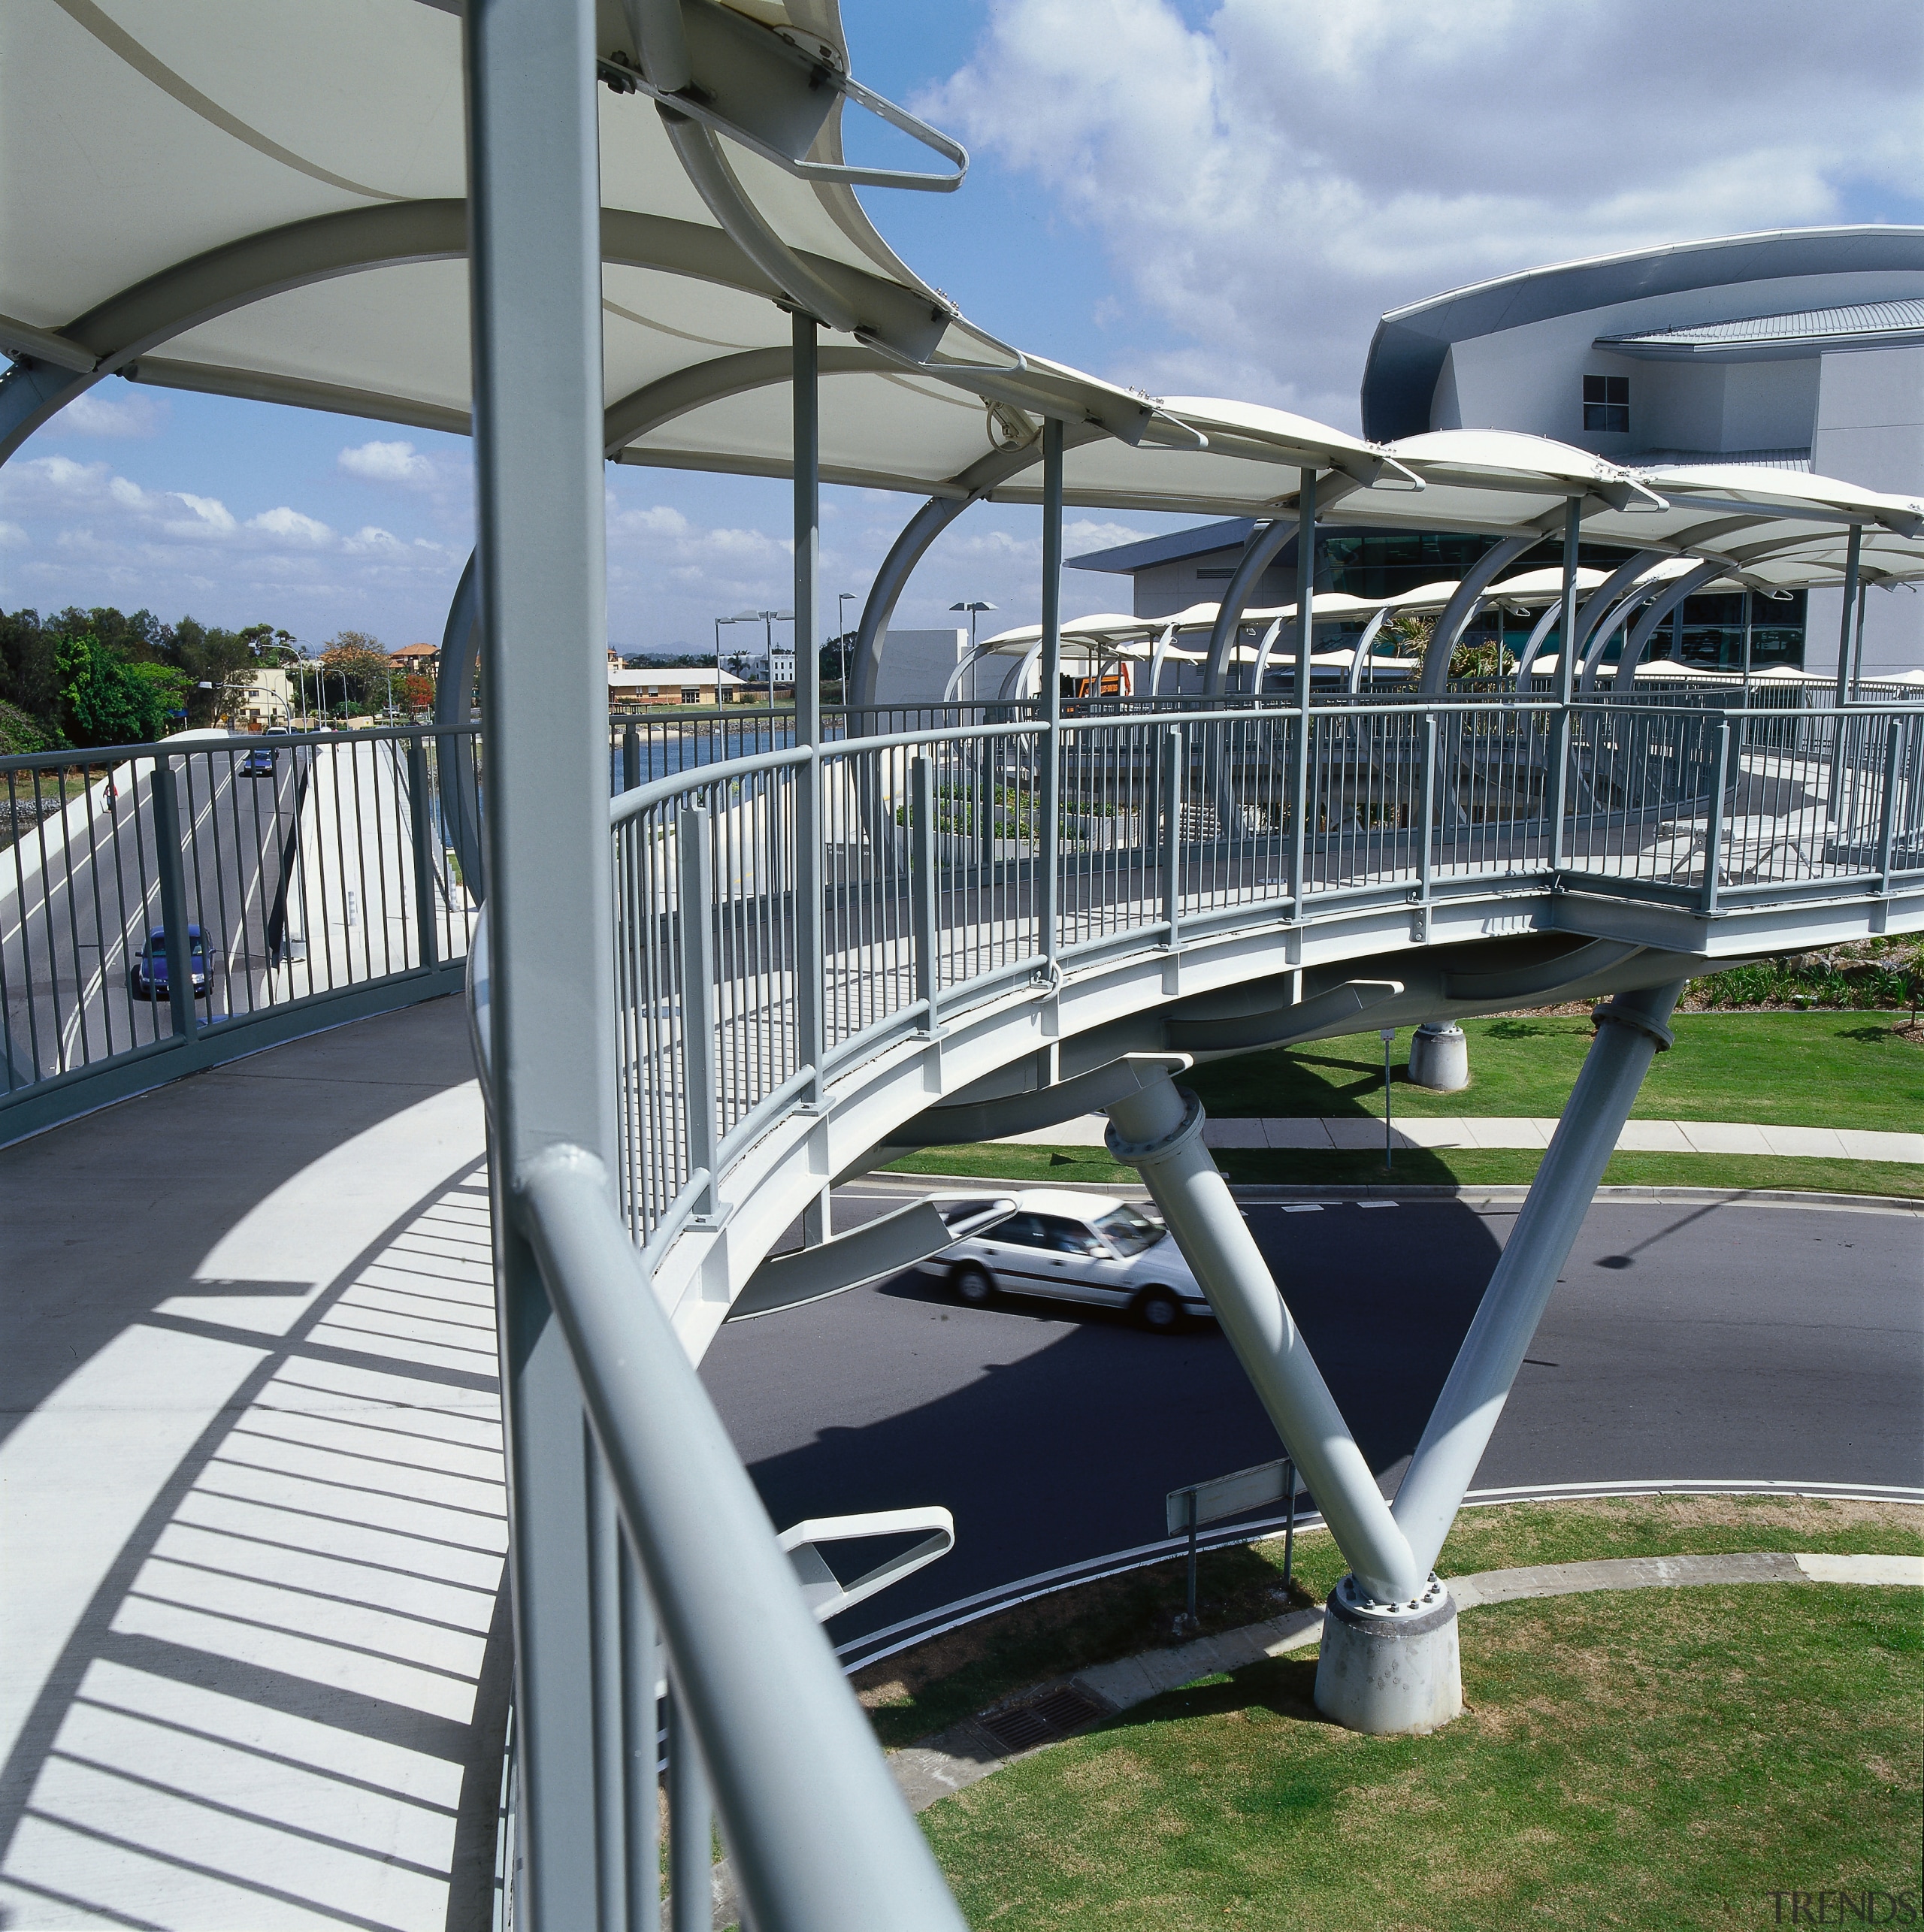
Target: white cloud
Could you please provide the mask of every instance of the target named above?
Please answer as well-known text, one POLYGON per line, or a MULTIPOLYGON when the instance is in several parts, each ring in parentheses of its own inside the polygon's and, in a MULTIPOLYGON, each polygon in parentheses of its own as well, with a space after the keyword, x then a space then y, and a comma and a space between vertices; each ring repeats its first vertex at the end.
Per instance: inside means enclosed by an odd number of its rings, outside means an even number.
MULTIPOLYGON (((177 500, 187 506, 200 526, 198 531, 193 523, 170 525, 169 528, 188 534, 213 532, 224 535, 231 534, 237 528, 235 519, 220 501, 184 492, 177 492, 177 500)), ((144 500, 145 492, 123 493, 119 488, 127 479, 116 478, 112 487, 117 500, 137 506, 144 500)))
POLYGON ((325 524, 283 505, 250 519, 247 528, 286 541, 318 548, 334 541, 334 532, 325 524))
POLYGON ((419 488, 431 486, 436 480, 434 465, 410 442, 371 440, 362 445, 340 450, 337 460, 340 469, 366 480, 419 488))
POLYGON ((170 413, 165 398, 140 392, 123 383, 111 395, 97 387, 86 392, 65 406, 56 419, 57 428, 68 432, 102 437, 152 437, 160 432, 170 413))
POLYGON ((1353 422, 1357 379, 1375 318, 1385 309, 1499 272, 1668 240, 1838 219, 1847 192, 1868 183, 1912 196, 1924 161, 1915 79, 1924 60, 1924 11, 1909 0, 1859 0, 1848 20, 1798 0, 1438 0, 1414 10, 1404 0, 1227 0, 1196 28, 1167 0, 1000 0, 974 59, 921 104, 1004 163, 1036 177, 1106 243, 1120 281, 1179 346, 1136 375, 1164 389, 1248 395, 1353 422))
POLYGON ((238 624, 265 618, 316 638, 343 627, 413 635, 438 627, 467 545, 395 533, 370 523, 343 537, 324 521, 285 503, 251 514, 200 492, 147 488, 104 464, 53 455, 18 458, 0 470, 1 606, 112 603, 129 609, 146 606, 171 615, 187 609, 205 622, 238 624))

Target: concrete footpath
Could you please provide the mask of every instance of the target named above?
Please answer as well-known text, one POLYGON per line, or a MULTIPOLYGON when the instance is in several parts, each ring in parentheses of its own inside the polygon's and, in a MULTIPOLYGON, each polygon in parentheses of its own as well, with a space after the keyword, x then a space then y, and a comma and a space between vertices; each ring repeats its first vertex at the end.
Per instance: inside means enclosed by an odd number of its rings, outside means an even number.
MULTIPOLYGON (((1627 1122, 1616 1144, 1623 1151, 1827 1158, 1924 1165, 1924 1133, 1714 1122, 1644 1120, 1627 1122)), ((1381 1117, 1349 1117, 1209 1119, 1204 1127, 1205 1144, 1224 1149, 1381 1151, 1385 1136, 1381 1117)), ((1438 1149, 1545 1149, 1558 1123, 1556 1118, 1460 1117, 1392 1118, 1391 1144, 1401 1147, 1438 1149)), ((1052 1127, 1007 1137, 1005 1144, 1075 1147, 1103 1145, 1107 1122, 1100 1114, 1090 1114, 1052 1127)))
POLYGON ((509 1649, 498 1602, 506 1540, 482 1118, 460 1002, 450 999, 337 1029, 213 1070, 0 1152, 0 1924, 24 1928, 138 1924, 208 1932, 356 1924, 434 1931, 487 1926, 509 1649))

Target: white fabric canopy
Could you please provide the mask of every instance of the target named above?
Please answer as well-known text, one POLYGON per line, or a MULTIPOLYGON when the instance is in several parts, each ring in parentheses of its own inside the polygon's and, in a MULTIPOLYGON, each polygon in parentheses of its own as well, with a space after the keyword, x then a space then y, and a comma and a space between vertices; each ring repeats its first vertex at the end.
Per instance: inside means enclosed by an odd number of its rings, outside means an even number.
MULTIPOLYGON (((1293 519, 1302 470, 1320 472, 1319 518, 1330 527, 1553 535, 1573 495, 1582 500, 1586 540, 1723 558, 1754 583, 1837 581, 1849 525, 1862 523, 1867 581, 1919 574, 1924 506, 1817 476, 1700 467, 1631 474, 1580 449, 1505 431, 1438 431, 1384 448, 1288 413, 1218 398, 1153 398, 1009 346, 972 324, 888 247, 856 198, 841 144, 843 115, 873 101, 855 81, 835 0, 670 0, 643 14, 654 40, 633 47, 622 5, 602 8, 600 38, 607 448, 619 461, 780 476, 790 467, 789 307, 821 316, 821 444, 824 479, 960 499, 1039 500, 1042 418, 1066 422, 1066 499, 1076 505, 1293 519)), ((0 343, 17 358, 0 385, 0 458, 87 385, 113 376, 463 431, 470 389, 460 19, 438 0, 13 0, 0 11, 0 343)), ((953 186, 960 150, 891 109, 933 151, 921 185, 953 186)))

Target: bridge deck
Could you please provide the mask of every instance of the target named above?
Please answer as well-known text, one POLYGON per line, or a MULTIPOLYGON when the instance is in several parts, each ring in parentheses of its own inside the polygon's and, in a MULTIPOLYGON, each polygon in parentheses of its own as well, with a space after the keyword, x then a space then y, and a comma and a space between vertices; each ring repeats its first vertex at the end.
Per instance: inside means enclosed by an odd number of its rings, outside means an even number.
POLYGON ((0 1244, 9 1256, 0 1474, 0 1619, 8 1633, 0 1676, 0 1919, 35 1927, 159 1924, 213 1932, 325 1925, 434 1928, 488 1924, 508 1652, 497 1603, 505 1540, 482 1119, 458 1001, 444 1001, 283 1047, 69 1124, 0 1153, 0 1244))

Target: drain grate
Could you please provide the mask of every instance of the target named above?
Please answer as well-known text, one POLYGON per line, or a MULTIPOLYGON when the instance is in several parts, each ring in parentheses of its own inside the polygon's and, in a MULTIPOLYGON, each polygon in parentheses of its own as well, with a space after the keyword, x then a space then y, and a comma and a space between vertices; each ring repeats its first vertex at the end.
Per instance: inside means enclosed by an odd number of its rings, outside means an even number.
POLYGON ((1010 1752, 1024 1751, 1071 1734, 1103 1716, 1102 1708, 1072 1687, 1063 1686, 1024 1706, 979 1718, 977 1722, 1010 1752))

